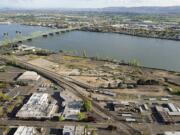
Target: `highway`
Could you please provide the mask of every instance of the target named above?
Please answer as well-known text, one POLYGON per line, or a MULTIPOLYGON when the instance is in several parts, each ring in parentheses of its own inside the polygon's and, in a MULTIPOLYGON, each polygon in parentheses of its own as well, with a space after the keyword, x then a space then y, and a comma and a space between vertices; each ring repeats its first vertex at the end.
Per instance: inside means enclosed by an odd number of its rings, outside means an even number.
MULTIPOLYGON (((55 73, 45 69, 39 67, 28 63, 24 61, 19 60, 21 59, 16 59, 17 61, 16 63, 21 67, 26 69, 35 71, 42 75, 43 76, 53 81, 59 85, 60 86, 76 95, 84 100, 91 100, 90 98, 85 95, 81 94, 78 89, 80 88, 81 84, 81 83, 78 82, 78 85, 77 85, 73 83, 68 81, 68 80, 61 76, 55 73)), ((116 123, 116 126, 121 129, 125 132, 130 135, 140 135, 141 133, 135 129, 134 129, 130 126, 128 124, 117 121, 119 119, 118 116, 114 115, 105 109, 100 106, 99 104, 94 101, 92 101, 93 109, 94 112, 98 114, 99 117, 102 117, 102 119, 107 120, 111 123, 116 123)), ((1 58, 7 61, 12 61, 12 60, 5 57, 3 57, 1 58)), ((83 84, 82 83, 82 88, 85 88, 85 85, 83 84)), ((89 87, 86 86, 88 90, 89 87)), ((90 90, 92 88, 91 86, 90 90)))

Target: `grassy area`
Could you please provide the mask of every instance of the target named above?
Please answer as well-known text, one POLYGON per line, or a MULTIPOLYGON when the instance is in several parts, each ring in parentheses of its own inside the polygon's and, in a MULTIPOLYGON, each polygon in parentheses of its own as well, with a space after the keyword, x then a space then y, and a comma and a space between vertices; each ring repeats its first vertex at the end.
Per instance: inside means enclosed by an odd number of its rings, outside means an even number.
POLYGON ((65 61, 78 60, 87 60, 84 58, 76 56, 72 56, 64 55, 63 58, 65 61))
POLYGON ((124 93, 120 94, 116 97, 119 99, 124 100, 133 100, 138 99, 138 95, 128 94, 122 94, 124 93))
POLYGON ((24 98, 25 97, 19 96, 18 96, 15 101, 11 102, 11 103, 8 107, 6 111, 7 113, 11 113, 15 107, 18 107, 22 102, 24 98))
POLYGON ((7 104, 3 106, 5 107, 3 108, 4 107, 0 107, 0 116, 6 116, 7 114, 12 112, 14 108, 20 106, 18 105, 22 105, 21 104, 24 99, 24 97, 20 96, 19 96, 14 100, 10 100, 10 98, 6 95, 2 93, 0 93, 0 100, 1 98, 0 102, 1 100, 3 102, 8 101, 8 106, 7 104))
POLYGON ((169 86, 167 87, 171 89, 168 89, 168 93, 169 92, 172 94, 176 95, 180 95, 180 87, 175 85, 171 84, 168 83, 167 85, 169 86))
POLYGON ((0 101, 6 101, 10 100, 9 96, 7 96, 7 95, 0 92, 0 101))
POLYGON ((0 82, 0 88, 6 88, 7 84, 3 82, 0 82))

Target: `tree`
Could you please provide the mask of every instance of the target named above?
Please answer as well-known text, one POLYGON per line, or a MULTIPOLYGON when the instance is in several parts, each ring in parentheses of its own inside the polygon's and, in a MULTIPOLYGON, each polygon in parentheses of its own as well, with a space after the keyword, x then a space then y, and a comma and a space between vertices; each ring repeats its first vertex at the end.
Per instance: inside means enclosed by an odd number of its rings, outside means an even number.
POLYGON ((84 104, 85 105, 85 109, 88 111, 92 111, 92 101, 90 100, 86 100, 84 104))
POLYGON ((96 130, 92 130, 92 135, 97 135, 97 134, 96 130))
POLYGON ((59 117, 59 121, 64 121, 65 119, 63 115, 62 115, 59 117))
POLYGON ((135 60, 131 60, 129 63, 129 65, 137 67, 140 66, 140 62, 138 60, 134 59, 135 60))
POLYGON ((81 112, 77 114, 79 115, 78 116, 79 120, 83 120, 86 119, 86 114, 81 112))
POLYGON ((85 50, 83 50, 83 57, 87 58, 85 57, 87 57, 87 54, 85 50))
POLYGON ((0 101, 5 101, 10 100, 9 96, 7 96, 7 95, 2 93, 1 91, 0 94, 0 101))

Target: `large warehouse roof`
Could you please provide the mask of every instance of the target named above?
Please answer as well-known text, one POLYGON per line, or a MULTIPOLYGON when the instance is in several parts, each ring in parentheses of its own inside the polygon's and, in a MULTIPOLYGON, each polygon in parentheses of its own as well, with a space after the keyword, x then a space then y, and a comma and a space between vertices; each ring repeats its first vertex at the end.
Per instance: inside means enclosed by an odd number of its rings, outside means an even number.
POLYGON ((39 80, 40 76, 41 75, 39 75, 35 72, 31 71, 27 71, 23 73, 18 79, 19 80, 23 80, 21 81, 26 80, 35 81, 39 80))
POLYGON ((18 128, 14 134, 15 135, 38 135, 38 134, 36 130, 34 127, 29 127, 22 126, 18 127, 18 128))
POLYGON ((17 117, 24 118, 38 118, 36 119, 45 118, 51 118, 55 111, 56 111, 57 105, 56 107, 56 103, 55 101, 51 103, 49 103, 48 96, 50 96, 46 93, 34 93, 26 104, 24 104, 22 108, 20 110, 16 115, 17 117))

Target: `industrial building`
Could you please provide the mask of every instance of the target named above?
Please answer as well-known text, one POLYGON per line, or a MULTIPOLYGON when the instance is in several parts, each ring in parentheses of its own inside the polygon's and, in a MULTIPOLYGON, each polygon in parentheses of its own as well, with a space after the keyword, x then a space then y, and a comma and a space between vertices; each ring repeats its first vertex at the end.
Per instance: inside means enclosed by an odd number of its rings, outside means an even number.
POLYGON ((171 132, 173 131, 167 131, 169 132, 164 132, 164 134, 162 135, 180 135, 180 131, 175 131, 171 132))
POLYGON ((75 133, 75 127, 73 126, 64 126, 63 131, 63 135, 74 135, 75 133))
POLYGON ((25 72, 17 79, 18 81, 29 82, 34 82, 39 80, 40 79, 40 75, 39 75, 35 72, 31 71, 27 71, 25 72))
POLYGON ((40 135, 38 131, 37 133, 37 130, 33 127, 29 127, 22 126, 18 127, 18 128, 14 134, 15 135, 40 135))
POLYGON ((64 106, 64 110, 62 114, 65 119, 68 120, 75 120, 75 121, 79 120, 78 115, 80 112, 81 108, 83 104, 82 100, 73 94, 70 93, 66 91, 62 91, 64 92, 61 92, 60 96, 62 97, 64 101, 62 103, 63 108, 64 106))
POLYGON ((64 126, 63 131, 63 135, 84 135, 85 131, 85 130, 84 126, 75 126, 77 127, 73 126, 64 126))
POLYGON ((26 52, 30 51, 35 52, 37 48, 32 46, 24 45, 16 44, 18 45, 14 45, 14 49, 18 51, 28 51, 26 52))
POLYGON ((85 127, 83 126, 76 126, 75 131, 75 135, 84 135, 85 133, 85 127))
POLYGON ((169 103, 167 104, 169 109, 171 110, 169 111, 176 112, 178 111, 176 107, 173 105, 175 104, 169 103))
POLYGON ((162 106, 155 106, 155 110, 157 114, 158 118, 158 120, 166 124, 174 123, 173 122, 173 120, 168 114, 162 106))
POLYGON ((66 120, 79 120, 78 115, 80 112, 81 108, 83 104, 82 101, 71 101, 73 102, 68 102, 65 107, 63 114, 63 115, 66 120))
POLYGON ((57 107, 55 99, 53 102, 49 102, 49 95, 46 93, 34 93, 30 98, 28 102, 25 104, 23 106, 20 110, 16 115, 16 117, 23 118, 23 119, 34 118, 39 119, 48 118, 52 118, 54 113, 56 112, 57 108, 57 107))
POLYGON ((168 124, 173 123, 179 123, 180 121, 180 110, 177 106, 172 103, 167 103, 169 104, 165 104, 164 106, 155 106, 155 111, 156 111, 158 115, 158 119, 159 119, 164 123, 168 124))

